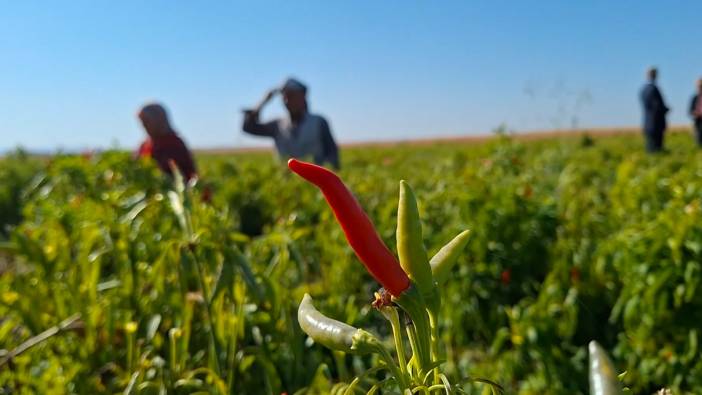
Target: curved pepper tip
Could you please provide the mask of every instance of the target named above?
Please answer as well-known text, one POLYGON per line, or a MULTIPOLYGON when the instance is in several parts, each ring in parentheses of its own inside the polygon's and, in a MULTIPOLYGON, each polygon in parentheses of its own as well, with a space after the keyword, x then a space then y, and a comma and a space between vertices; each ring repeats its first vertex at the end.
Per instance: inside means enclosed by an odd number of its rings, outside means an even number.
POLYGON ((287 162, 287 166, 292 170, 299 164, 299 161, 298 160, 294 158, 290 158, 287 162))
POLYGON ((320 187, 320 183, 325 183, 324 177, 329 179, 338 178, 338 176, 327 168, 311 163, 299 160, 291 157, 288 161, 288 168, 293 172, 316 185, 320 187))

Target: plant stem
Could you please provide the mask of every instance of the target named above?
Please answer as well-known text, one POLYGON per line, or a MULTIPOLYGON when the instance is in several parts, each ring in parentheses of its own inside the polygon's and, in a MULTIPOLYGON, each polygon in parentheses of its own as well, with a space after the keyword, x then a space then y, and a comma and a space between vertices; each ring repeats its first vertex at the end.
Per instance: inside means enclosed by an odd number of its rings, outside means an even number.
POLYGON ((393 297, 393 301, 401 307, 408 314, 411 319, 415 337, 415 358, 418 364, 418 370, 420 375, 426 372, 425 368, 431 363, 430 347, 430 328, 426 305, 416 288, 413 286, 404 291, 400 297, 393 297))
POLYGON ((179 347, 179 340, 182 335, 182 330, 179 328, 171 328, 168 333, 169 337, 169 361, 172 378, 172 384, 177 380, 175 380, 180 374, 179 361, 178 357, 179 353, 178 349, 179 347))
MULTIPOLYGON (((220 354, 217 340, 214 331, 214 327, 212 318, 213 316, 211 308, 209 292, 207 290, 204 278, 204 270, 198 259, 192 254, 191 258, 195 263, 199 285, 204 299, 206 317, 206 321, 209 331, 209 335, 212 351, 215 354, 213 359, 216 373, 221 377, 221 372, 219 360, 220 354)), ((186 255, 190 252, 183 251, 186 255)))
MULTIPOLYGON (((432 362, 435 362, 439 360, 438 349, 438 316, 434 310, 428 310, 429 314, 429 319, 431 334, 431 350, 432 362)), ((434 384, 437 385, 441 383, 438 367, 434 367, 434 384)))
POLYGON ((346 368, 345 358, 345 354, 340 351, 333 350, 332 355, 336 365, 340 380, 345 383, 348 379, 348 372, 346 368))
POLYGON ((416 335, 415 330, 412 324, 406 325, 406 329, 408 336, 413 355, 413 360, 415 365, 415 369, 418 374, 420 374, 420 363, 418 359, 419 351, 419 347, 417 343, 416 335))
POLYGON ((401 325, 398 312, 396 308, 390 306, 381 308, 381 312, 391 324, 396 351, 398 356, 398 360, 401 373, 407 377, 409 377, 407 369, 407 365, 403 340, 402 339, 401 325))
POLYGON ((132 373, 133 371, 135 348, 135 334, 132 332, 126 331, 127 347, 126 366, 127 372, 132 373))
POLYGON ((0 361, 0 366, 2 366, 9 362, 14 358, 20 355, 26 351, 56 335, 71 329, 81 318, 81 314, 75 313, 58 324, 27 340, 1 358, 0 361))
POLYGON ((180 222, 185 240, 185 245, 181 247, 181 254, 193 262, 196 269, 199 286, 204 300, 205 307, 206 323, 208 328, 211 352, 214 353, 213 363, 215 371, 219 377, 222 377, 219 358, 221 354, 214 331, 213 317, 210 296, 205 281, 205 271, 200 262, 195 255, 194 250, 196 243, 194 230, 190 213, 190 202, 187 195, 187 191, 181 175, 177 171, 174 172, 175 178, 175 188, 179 202, 177 210, 174 205, 174 211, 180 222))
POLYGON ((387 350, 380 344, 378 344, 377 350, 379 354, 386 364, 390 370, 393 376, 395 376, 397 380, 400 387, 400 390, 404 392, 405 389, 409 389, 409 384, 406 376, 404 376, 387 350))

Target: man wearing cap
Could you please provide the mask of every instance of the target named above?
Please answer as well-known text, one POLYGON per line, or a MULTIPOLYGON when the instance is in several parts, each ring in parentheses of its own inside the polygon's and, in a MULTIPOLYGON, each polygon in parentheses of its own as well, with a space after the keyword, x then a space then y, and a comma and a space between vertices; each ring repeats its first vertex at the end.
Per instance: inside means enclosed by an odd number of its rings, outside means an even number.
POLYGON ((312 157, 315 163, 321 165, 328 161, 337 170, 340 166, 338 148, 333 138, 327 121, 321 116, 309 113, 306 97, 307 87, 296 79, 290 78, 285 82, 281 88, 276 88, 268 92, 260 103, 253 109, 245 111, 243 127, 244 132, 259 136, 272 137, 279 155, 283 159, 312 157), (259 121, 259 115, 263 107, 280 91, 290 117, 278 119, 263 123, 259 121))
POLYGON ((693 120, 693 126, 698 146, 702 148, 702 77, 697 82, 697 92, 692 98, 690 104, 689 113, 693 120))
POLYGON ((643 88, 640 95, 642 105, 644 113, 644 121, 643 130, 646 142, 646 148, 648 152, 660 152, 663 148, 663 139, 666 126, 666 115, 669 109, 666 105, 660 92, 656 84, 657 72, 657 68, 650 68, 647 72, 648 81, 643 88))
POLYGON ((137 152, 137 157, 149 157, 155 160, 159 168, 168 175, 172 175, 171 164, 175 165, 186 181, 188 181, 197 176, 195 165, 192 155, 181 138, 177 134, 171 126, 165 109, 160 103, 151 103, 142 107, 138 113, 138 117, 142 123, 148 137, 140 146, 137 152))

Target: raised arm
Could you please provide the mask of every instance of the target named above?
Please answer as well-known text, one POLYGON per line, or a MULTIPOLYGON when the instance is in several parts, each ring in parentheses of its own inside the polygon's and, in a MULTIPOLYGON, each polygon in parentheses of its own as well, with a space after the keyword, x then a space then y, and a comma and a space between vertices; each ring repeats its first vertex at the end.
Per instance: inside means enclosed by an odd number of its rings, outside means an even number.
POLYGON ((275 121, 263 123, 259 122, 259 115, 264 106, 271 100, 278 91, 278 89, 273 89, 266 93, 264 97, 253 109, 245 111, 244 116, 244 121, 242 127, 243 131, 250 134, 260 136, 273 137, 277 132, 277 125, 275 121))
POLYGON ((245 112, 244 117, 244 121, 242 127, 243 131, 249 134, 258 136, 273 137, 277 132, 277 123, 273 121, 262 123, 259 120, 259 116, 258 111, 254 110, 250 110, 245 112))

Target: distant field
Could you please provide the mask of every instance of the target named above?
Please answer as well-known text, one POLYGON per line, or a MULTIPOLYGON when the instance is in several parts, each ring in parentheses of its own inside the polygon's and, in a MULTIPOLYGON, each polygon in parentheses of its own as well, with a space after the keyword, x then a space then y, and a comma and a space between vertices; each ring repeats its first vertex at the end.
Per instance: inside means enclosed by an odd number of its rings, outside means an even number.
MULTIPOLYGON (((197 153, 202 181, 185 195, 183 208, 174 203, 173 184, 147 161, 132 161, 126 152, 107 152, 91 156, 29 157, 13 153, 0 161, 0 305, 0 393, 223 393, 238 394, 325 393, 379 362, 373 357, 337 354, 309 341, 297 324, 296 308, 304 293, 311 293, 323 313, 390 339, 385 319, 368 305, 379 285, 363 270, 318 191, 291 174, 267 153, 207 149, 197 153), (50 336, 34 340, 48 328, 50 336)), ((455 380, 481 376, 501 384, 509 394, 588 394, 587 342, 594 339, 604 346, 633 394, 650 394, 666 385, 677 394, 697 394, 702 386, 702 361, 698 358, 702 311, 702 154, 685 128, 677 128, 667 139, 669 153, 646 155, 637 129, 595 130, 575 134, 564 132, 344 146, 341 175, 356 195, 391 250, 395 251, 398 181, 405 178, 416 191, 425 242, 431 255, 464 228, 472 231, 470 242, 442 291, 440 332, 446 371, 455 380)), ((359 384, 365 392, 384 375, 378 372, 359 384)), ((480 394, 484 386, 468 383, 465 393, 480 394)))
MULTIPOLYGON (((595 128, 580 130, 562 130, 528 131, 511 134, 515 140, 524 141, 545 139, 576 138, 586 135, 594 137, 605 137, 641 133, 640 127, 620 127, 618 128, 595 128)), ((482 134, 478 135, 472 135, 422 138, 416 139, 383 140, 363 142, 341 143, 340 146, 344 148, 365 147, 391 147, 399 144, 406 145, 423 145, 441 143, 473 144, 477 143, 488 142, 496 138, 496 134, 482 134)), ((247 147, 243 148, 228 147, 224 148, 206 148, 196 149, 196 152, 206 154, 227 154, 241 152, 261 152, 270 151, 271 147, 247 147)), ((690 126, 676 125, 668 129, 669 133, 691 133, 690 126)))

